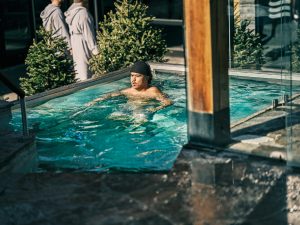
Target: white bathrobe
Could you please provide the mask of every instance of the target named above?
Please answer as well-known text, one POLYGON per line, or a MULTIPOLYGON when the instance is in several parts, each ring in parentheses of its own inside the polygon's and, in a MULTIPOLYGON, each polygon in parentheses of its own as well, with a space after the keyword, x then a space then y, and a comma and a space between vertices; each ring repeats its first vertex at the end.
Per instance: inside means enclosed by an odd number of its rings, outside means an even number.
POLYGON ((60 8, 61 7, 56 6, 52 4, 50 4, 41 12, 40 16, 43 22, 43 27, 44 27, 46 31, 52 31, 53 35, 53 37, 64 37, 67 43, 68 43, 68 47, 71 48, 70 37, 66 22, 65 21, 64 16, 60 8))
POLYGON ((70 7, 65 13, 66 19, 67 24, 68 24, 71 37, 71 42, 74 64, 75 62, 75 69, 77 74, 76 77, 80 80, 85 80, 92 77, 92 75, 88 67, 88 60, 91 58, 92 54, 97 55, 98 51, 95 34, 93 18, 92 17, 85 7, 83 7, 81 3, 73 3, 70 7))

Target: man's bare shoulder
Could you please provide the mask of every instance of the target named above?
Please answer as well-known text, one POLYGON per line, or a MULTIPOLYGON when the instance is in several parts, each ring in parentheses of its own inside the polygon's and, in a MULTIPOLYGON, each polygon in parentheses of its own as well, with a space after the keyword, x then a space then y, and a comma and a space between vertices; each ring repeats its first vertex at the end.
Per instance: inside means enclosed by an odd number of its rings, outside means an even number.
POLYGON ((155 94, 161 94, 162 93, 160 89, 155 86, 150 86, 152 87, 149 87, 147 91, 155 94))
POLYGON ((126 88, 128 89, 124 89, 120 91, 121 93, 126 95, 132 93, 133 89, 132 91, 132 88, 126 88))

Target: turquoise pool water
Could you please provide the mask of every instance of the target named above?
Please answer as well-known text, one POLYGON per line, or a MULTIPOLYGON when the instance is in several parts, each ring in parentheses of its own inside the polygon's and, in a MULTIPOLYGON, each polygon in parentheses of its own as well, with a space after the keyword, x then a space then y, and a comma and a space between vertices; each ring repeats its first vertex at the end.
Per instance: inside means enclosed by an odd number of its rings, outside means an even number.
MULTIPOLYGON (((117 97, 98 103, 91 107, 83 106, 88 102, 107 92, 128 87, 130 83, 128 78, 108 84, 93 86, 70 95, 51 100, 41 105, 28 110, 28 117, 29 125, 34 127, 37 139, 37 146, 39 161, 39 171, 63 171, 67 170, 84 171, 109 171, 113 170, 146 171, 156 171, 167 170, 171 168, 183 144, 187 143, 185 80, 183 76, 164 74, 160 74, 155 79, 154 84, 160 87, 173 100, 175 104, 155 113, 147 113, 147 107, 155 106, 158 102, 150 102, 146 105, 141 103, 135 104, 128 102, 125 97, 117 97)), ((230 80, 231 121, 234 121, 249 115, 271 104, 273 98, 280 96, 280 86, 266 83, 234 79, 230 80)), ((21 129, 20 112, 15 112, 13 116, 13 124, 16 129, 21 129)))
POLYGON ((267 107, 272 105, 272 99, 281 99, 282 96, 287 93, 283 86, 279 84, 272 83, 260 81, 247 80, 234 78, 230 78, 230 112, 231 122, 237 121, 263 109, 267 107))

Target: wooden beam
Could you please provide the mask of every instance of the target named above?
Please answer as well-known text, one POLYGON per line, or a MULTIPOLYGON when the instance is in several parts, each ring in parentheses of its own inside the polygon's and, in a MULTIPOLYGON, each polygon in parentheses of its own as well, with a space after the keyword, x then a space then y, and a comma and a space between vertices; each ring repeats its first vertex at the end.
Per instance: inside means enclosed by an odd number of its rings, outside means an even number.
POLYGON ((223 145, 228 143, 230 134, 229 125, 229 99, 228 76, 228 32, 227 1, 213 0, 184 0, 185 42, 187 70, 188 118, 188 129, 189 143, 199 145, 223 145))

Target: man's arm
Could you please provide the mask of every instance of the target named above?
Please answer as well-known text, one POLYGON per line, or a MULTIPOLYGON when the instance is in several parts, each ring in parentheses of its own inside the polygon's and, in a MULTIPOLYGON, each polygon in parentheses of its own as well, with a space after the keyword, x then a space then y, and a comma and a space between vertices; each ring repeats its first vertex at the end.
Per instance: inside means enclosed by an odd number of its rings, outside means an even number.
POLYGON ((115 97, 122 95, 122 92, 120 91, 116 91, 118 92, 112 92, 104 95, 104 96, 97 98, 90 102, 85 105, 87 106, 91 106, 100 101, 102 101, 110 98, 115 97))
POLYGON ((155 99, 159 101, 160 101, 161 105, 157 107, 148 109, 148 111, 153 112, 155 112, 164 108, 168 106, 173 104, 173 102, 165 95, 167 94, 162 93, 158 88, 154 87, 152 87, 154 95, 156 96, 155 99))

